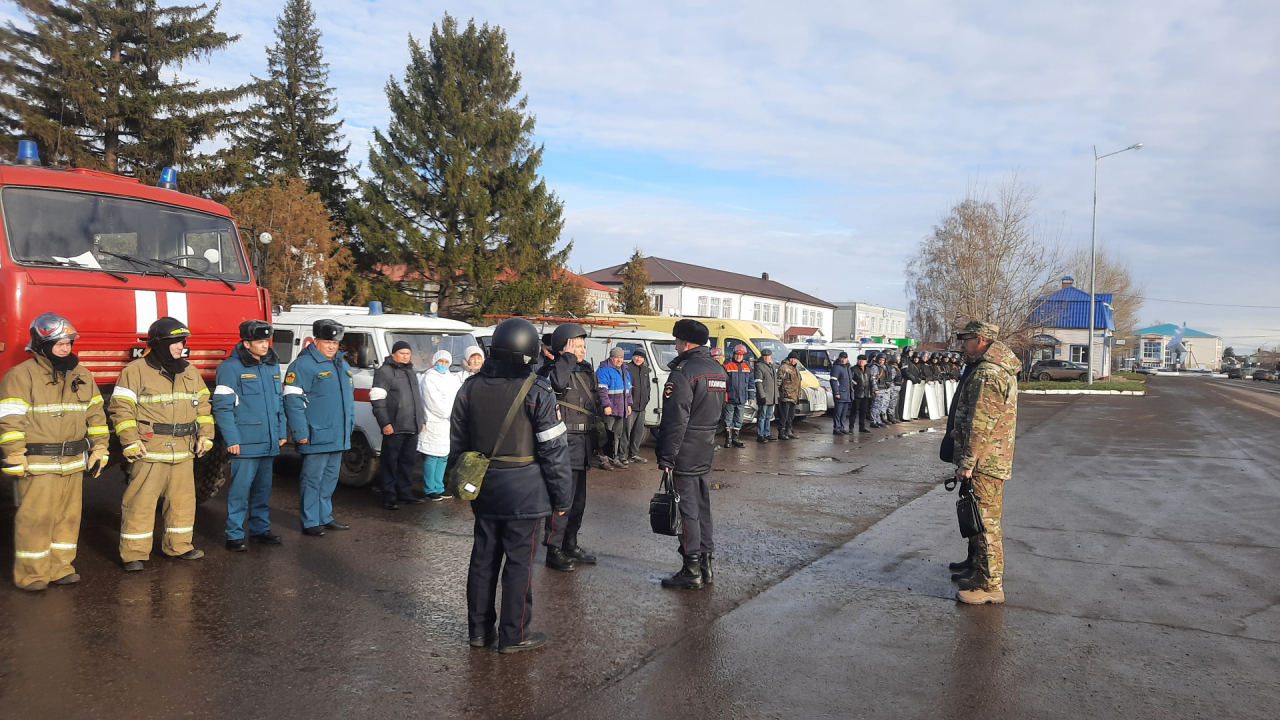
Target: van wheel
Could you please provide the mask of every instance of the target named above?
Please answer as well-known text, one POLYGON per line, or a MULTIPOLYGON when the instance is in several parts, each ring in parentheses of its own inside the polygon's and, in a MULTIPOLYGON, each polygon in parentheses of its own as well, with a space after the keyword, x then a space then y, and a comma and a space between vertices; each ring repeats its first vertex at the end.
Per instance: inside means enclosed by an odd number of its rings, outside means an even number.
POLYGON ((343 453, 338 480, 342 485, 352 487, 365 487, 371 482, 377 470, 378 461, 363 434, 352 434, 351 448, 343 453))
POLYGON ((193 470, 196 500, 197 504, 202 503, 215 495, 229 476, 230 466, 230 456, 225 450, 226 446, 220 432, 215 432, 214 444, 211 450, 202 457, 194 460, 193 470))

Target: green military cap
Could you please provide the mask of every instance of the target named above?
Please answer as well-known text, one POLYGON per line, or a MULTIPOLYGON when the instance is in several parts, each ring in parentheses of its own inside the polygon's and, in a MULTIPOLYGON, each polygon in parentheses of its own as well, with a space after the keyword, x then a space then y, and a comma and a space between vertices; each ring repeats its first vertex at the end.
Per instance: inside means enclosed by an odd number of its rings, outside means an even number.
POLYGON ((973 335, 981 337, 988 338, 993 340, 997 338, 999 330, 998 326, 979 320, 970 320, 957 335, 958 339, 963 339, 968 335, 973 335))

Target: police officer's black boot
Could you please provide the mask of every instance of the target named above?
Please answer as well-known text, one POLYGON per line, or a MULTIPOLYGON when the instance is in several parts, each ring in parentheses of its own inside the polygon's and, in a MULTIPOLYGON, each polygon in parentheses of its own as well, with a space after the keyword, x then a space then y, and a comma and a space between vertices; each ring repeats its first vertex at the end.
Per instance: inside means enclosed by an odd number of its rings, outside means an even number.
POLYGON ((662 587, 681 589, 701 589, 703 586, 701 554, 694 554, 684 556, 684 563, 683 568, 672 576, 661 580, 662 587))
POLYGON ((597 557, 587 552, 578 545, 576 535, 574 536, 566 536, 562 547, 563 553, 566 556, 575 564, 596 564, 597 557))
POLYGON ((546 566, 550 569, 565 572, 571 572, 575 570, 575 563, 573 558, 564 552, 561 548, 555 547, 548 547, 546 558, 546 566))
POLYGON ((708 585, 713 584, 714 576, 712 565, 713 555, 710 553, 702 553, 700 556, 700 561, 701 577, 703 584, 708 585))

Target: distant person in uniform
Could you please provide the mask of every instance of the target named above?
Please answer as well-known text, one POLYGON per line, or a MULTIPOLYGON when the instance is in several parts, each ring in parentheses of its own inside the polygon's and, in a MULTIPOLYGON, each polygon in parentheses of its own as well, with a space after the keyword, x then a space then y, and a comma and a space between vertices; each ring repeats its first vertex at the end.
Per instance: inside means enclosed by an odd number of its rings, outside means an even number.
POLYGON ((1002 542, 1002 516, 1003 486, 1011 477, 1016 429, 1019 359, 1007 346, 997 340, 998 327, 976 319, 969 322, 957 336, 963 343, 965 358, 969 366, 956 393, 952 409, 950 436, 954 442, 953 460, 958 481, 970 484, 986 531, 971 538, 969 559, 951 566, 958 572, 958 601, 970 604, 1004 603, 1003 585, 1004 561, 1002 542))
POLYGON ((746 404, 755 398, 754 368, 746 360, 746 346, 738 343, 733 349, 733 359, 727 362, 723 366, 729 381, 728 391, 723 418, 726 430, 725 447, 744 448, 745 444, 740 441, 739 434, 744 422, 746 404))
POLYGON ((468 627, 470 647, 488 647, 496 641, 499 653, 507 654, 540 647, 548 641, 545 633, 529 631, 532 618, 532 567, 539 519, 553 515, 563 517, 572 502, 572 477, 566 431, 554 393, 548 380, 534 376, 532 365, 541 353, 535 327, 523 318, 509 318, 498 325, 493 334, 490 360, 459 389, 450 421, 449 467, 454 468, 464 452, 476 451, 491 459, 476 498, 470 502, 475 519, 473 545, 467 580, 468 627), (505 434, 501 430, 513 406, 518 408, 505 434), (502 586, 501 613, 495 609, 499 580, 502 586))
POLYGON ((852 405, 851 382, 851 370, 848 363, 848 352, 840 351, 835 364, 830 371, 830 386, 832 391, 834 405, 833 434, 838 435, 850 434, 846 428, 846 420, 852 405))
POLYGON ((715 435, 726 399, 728 380, 723 368, 713 357, 706 345, 710 332, 703 323, 687 318, 676 322, 673 329, 677 355, 669 364, 671 371, 663 391, 664 400, 656 453, 659 468, 673 472, 676 488, 681 498, 680 509, 683 521, 683 533, 680 537, 679 550, 684 566, 676 574, 661 581, 666 588, 700 589, 714 580, 712 564, 714 548, 709 475, 715 450, 715 435))

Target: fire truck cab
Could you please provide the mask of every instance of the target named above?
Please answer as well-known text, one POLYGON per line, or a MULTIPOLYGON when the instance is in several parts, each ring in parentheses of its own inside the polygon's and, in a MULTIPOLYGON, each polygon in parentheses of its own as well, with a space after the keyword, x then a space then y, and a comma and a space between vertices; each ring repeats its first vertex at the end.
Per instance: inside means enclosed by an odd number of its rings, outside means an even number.
POLYGON ((355 487, 365 486, 374 479, 383 437, 373 415, 369 397, 374 371, 390 354, 392 345, 402 340, 411 346, 414 368, 419 374, 429 369, 435 352, 442 349, 451 353, 453 361, 451 371, 461 372, 465 348, 476 343, 470 325, 459 321, 416 315, 382 313, 381 304, 375 301, 367 306, 315 305, 293 305, 289 311, 275 315, 272 321, 275 327, 274 346, 284 365, 291 363, 298 353, 313 342, 311 332, 314 321, 333 318, 344 326, 345 332, 339 349, 354 372, 355 420, 350 449, 344 455, 338 482, 355 487))
MULTIPOLYGON (((75 350, 83 365, 92 372, 106 398, 124 365, 144 354, 147 329, 158 317, 171 316, 184 321, 193 333, 187 344, 188 357, 211 385, 217 366, 238 341, 238 324, 244 320, 270 318, 267 291, 256 284, 230 211, 218 203, 178 192, 174 172, 166 168, 159 187, 146 186, 132 178, 86 169, 56 169, 40 167, 33 142, 23 141, 16 163, 0 165, 0 373, 26 360, 29 322, 41 312, 56 312, 70 319, 79 333, 75 350)), ((226 477, 227 458, 220 443, 196 465, 197 495, 202 500, 213 494, 226 477)))

